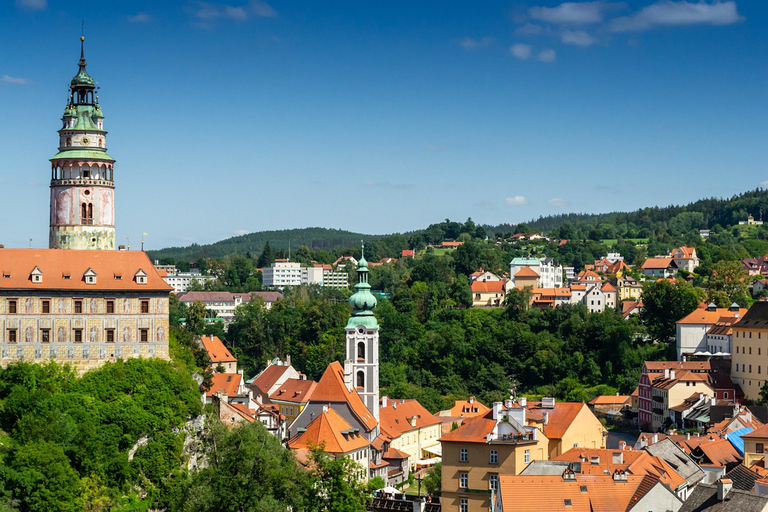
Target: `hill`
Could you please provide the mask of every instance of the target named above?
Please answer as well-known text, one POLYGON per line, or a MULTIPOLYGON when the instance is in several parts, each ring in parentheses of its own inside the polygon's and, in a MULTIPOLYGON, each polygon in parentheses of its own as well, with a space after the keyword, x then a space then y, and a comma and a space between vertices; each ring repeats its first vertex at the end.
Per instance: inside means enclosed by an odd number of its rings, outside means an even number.
POLYGON ((230 238, 210 244, 203 245, 193 244, 187 247, 173 247, 147 252, 151 259, 158 259, 171 258, 177 261, 195 261, 201 258, 218 258, 233 254, 245 255, 247 253, 258 255, 263 249, 267 241, 274 250, 283 249, 287 251, 289 247, 295 250, 304 245, 314 250, 323 251, 336 251, 359 246, 361 240, 367 241, 381 238, 381 236, 363 234, 342 230, 313 227, 306 228, 257 232, 230 238))

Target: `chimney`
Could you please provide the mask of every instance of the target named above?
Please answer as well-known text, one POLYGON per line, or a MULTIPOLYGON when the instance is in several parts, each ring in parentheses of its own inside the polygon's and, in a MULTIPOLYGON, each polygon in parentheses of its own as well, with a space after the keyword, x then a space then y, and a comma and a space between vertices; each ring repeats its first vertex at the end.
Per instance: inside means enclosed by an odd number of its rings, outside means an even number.
POLYGON ((685 363, 687 360, 687 356, 683 356, 682 358, 682 362, 685 363))
POLYGON ((326 404, 324 405, 323 406, 323 412, 327 412, 328 410, 328 405, 326 404))
POLYGON ((504 402, 504 407, 508 409, 511 409, 513 405, 513 400, 511 399, 505 399, 504 402))
POLYGON ((519 405, 522 407, 527 407, 527 398, 525 397, 519 397, 518 400, 519 405))
POLYGON ((654 433, 652 437, 652 444, 656 444, 658 441, 658 434, 656 433, 654 433))
POLYGON ((549 413, 548 411, 544 411, 543 414, 544 422, 544 426, 546 426, 548 425, 549 417, 549 413))
POLYGON ((613 474, 613 478, 614 482, 619 483, 626 483, 627 481, 627 475, 625 471, 621 470, 615 470, 613 474))
POLYGON ((469 401, 470 404, 473 404, 475 399, 475 397, 474 396, 470 396, 469 401))
POLYGON ((667 379, 669 378, 669 374, 670 374, 669 368, 665 368, 664 373, 664 378, 667 379))
POLYGON ((291 356, 289 353, 286 357, 286 364, 287 366, 291 366, 291 356))
POLYGON ((388 397, 387 396, 383 396, 381 399, 381 407, 386 409, 388 401, 388 397))
POLYGON ((687 433, 686 434, 686 440, 690 440, 690 432, 689 432, 687 433))
POLYGON ((624 441, 620 441, 619 444, 619 449, 623 451, 624 450, 626 449, 626 444, 628 444, 624 441))
POLYGON ((500 420, 501 416, 502 402, 495 402, 492 404, 493 412, 493 420, 498 421, 500 420))
POLYGON ((717 497, 718 501, 723 501, 731 489, 733 485, 732 479, 723 478, 717 481, 717 497))

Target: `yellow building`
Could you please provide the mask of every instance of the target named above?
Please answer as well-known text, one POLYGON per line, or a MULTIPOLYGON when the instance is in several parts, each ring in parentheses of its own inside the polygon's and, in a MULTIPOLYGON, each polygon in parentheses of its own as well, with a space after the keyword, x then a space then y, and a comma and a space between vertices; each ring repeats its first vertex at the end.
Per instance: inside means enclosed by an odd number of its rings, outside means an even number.
POLYGON ((745 398, 755 400, 760 398, 760 390, 768 379, 768 302, 760 301, 754 303, 740 321, 733 325, 732 334, 732 359, 731 374, 734 384, 739 385, 744 393, 745 398))
POLYGON ((703 394, 711 397, 715 397, 715 391, 710 382, 710 375, 706 373, 701 373, 685 370, 666 369, 664 377, 655 380, 652 384, 652 430, 658 430, 670 419, 669 409, 683 403, 686 399, 695 394, 703 394))
POLYGON ((22 360, 40 362, 52 359, 62 363, 69 363, 82 372, 108 361, 137 357, 155 357, 167 359, 169 323, 168 310, 170 286, 164 282, 144 252, 136 251, 63 250, 51 249, 3 249, 0 254, 0 365, 5 366, 11 362, 22 360))
POLYGON ((379 412, 379 424, 381 433, 390 438, 390 447, 408 454, 410 467, 414 469, 419 462, 441 456, 441 445, 439 440, 441 435, 441 420, 434 416, 417 401, 413 399, 391 399, 382 396, 379 412))
POLYGON ((741 436, 744 442, 744 457, 743 464, 749 468, 754 464, 764 458, 766 454, 766 447, 768 447, 768 425, 767 425, 741 436))
POLYGON ((487 414, 466 419, 461 426, 440 439, 442 446, 442 482, 441 497, 443 510, 474 512, 487 512, 495 501, 499 486, 499 475, 518 474, 532 460, 546 460, 549 443, 547 436, 528 419, 528 409, 509 400, 504 404, 496 402, 487 414))
POLYGON ((529 412, 529 419, 536 422, 542 428, 548 439, 548 458, 554 458, 574 447, 597 448, 605 448, 605 439, 607 432, 598 419, 585 402, 557 402, 552 398, 543 398, 541 402, 526 402, 529 412))
POLYGON ((642 285, 630 276, 618 276, 617 281, 618 299, 621 301, 629 300, 634 301, 640 300, 642 293, 642 285))

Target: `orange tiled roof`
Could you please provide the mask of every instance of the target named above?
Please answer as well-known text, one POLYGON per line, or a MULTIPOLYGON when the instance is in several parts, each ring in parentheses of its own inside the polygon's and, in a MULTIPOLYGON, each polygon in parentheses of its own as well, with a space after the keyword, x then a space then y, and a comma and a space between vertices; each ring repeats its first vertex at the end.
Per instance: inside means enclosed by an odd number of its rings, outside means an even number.
POLYGON ((379 412, 379 419, 380 427, 384 429, 388 432, 397 432, 402 433, 423 428, 428 426, 440 424, 442 421, 434 416, 415 399, 408 399, 406 400, 393 400, 385 407, 380 407, 379 412), (411 424, 415 416, 415 427, 411 424))
MULTIPOLYGON (((678 259, 688 259, 693 257, 693 254, 695 250, 695 248, 683 246, 682 246, 677 249, 678 250, 682 253, 682 257, 678 259)), ((673 253, 675 252, 677 251, 673 251, 673 253)))
POLYGON ((211 388, 206 392, 206 396, 210 397, 220 391, 225 393, 227 397, 237 396, 237 391, 242 377, 237 373, 215 373, 213 376, 211 388))
POLYGON ((487 281, 485 282, 474 280, 471 285, 471 289, 473 293, 504 293, 504 287, 507 281, 487 281))
POLYGON ((308 424, 305 431, 291 439, 288 443, 288 447, 295 450, 323 445, 324 452, 339 454, 347 453, 364 447, 370 444, 359 432, 355 431, 333 408, 329 408, 308 424))
POLYGON ((627 510, 657 483, 651 476, 626 475, 627 482, 615 482, 612 475, 584 475, 576 474, 573 481, 565 481, 561 475, 500 475, 500 493, 503 506, 517 512, 563 511, 576 512, 614 512, 618 510, 627 510), (570 505, 565 505, 567 499, 570 505))
POLYGON ((602 290, 605 294, 605 292, 615 292, 617 291, 615 287, 611 284, 610 283, 606 283, 602 286, 602 290))
POLYGON ((276 400, 297 403, 306 403, 311 397, 318 384, 312 380, 289 378, 277 390, 270 395, 270 400, 276 400))
POLYGON ((768 438, 768 425, 765 425, 741 436, 743 438, 768 438))
POLYGON ((271 364, 251 382, 251 387, 256 387, 264 393, 268 392, 290 367, 289 365, 271 364))
POLYGON ((722 466, 725 466, 732 463, 740 463, 742 458, 732 444, 726 439, 718 439, 718 440, 702 443, 698 447, 707 457, 712 463, 722 466))
POLYGON ((631 400, 629 395, 600 395, 588 403, 591 405, 607 405, 622 404, 627 403, 631 400))
POLYGON ((656 270, 668 268, 672 263, 672 258, 649 258, 645 260, 642 266, 642 269, 652 269, 656 270))
POLYGON ((344 371, 339 362, 335 361, 329 364, 314 391, 311 400, 318 402, 346 402, 350 407, 359 420, 369 431, 374 429, 377 423, 376 420, 362 401, 356 390, 348 390, 344 381, 344 371))
MULTIPOLYGON (((575 418, 583 408, 587 408, 587 404, 580 402, 556 402, 554 409, 542 408, 540 402, 528 402, 529 411, 541 413, 548 412, 548 424, 543 428, 548 439, 561 439, 570 427, 575 418)), ((590 410, 589 414, 592 414, 590 410)))
POLYGON ((173 288, 164 281, 149 259, 146 253, 141 251, 71 250, 49 249, 11 249, 1 248, 0 253, 0 270, 4 276, 0 280, 0 289, 75 290, 100 290, 161 291, 170 292, 173 288), (31 273, 36 267, 42 272, 42 283, 32 283, 31 273), (96 284, 86 284, 84 274, 90 269, 96 274, 96 284), (146 284, 138 284, 134 276, 141 270, 146 274, 146 284))
POLYGON ((732 311, 727 308, 715 308, 711 310, 699 308, 681 319, 676 323, 681 324, 708 324, 713 325, 725 318, 734 317, 737 315, 742 319, 748 310, 745 308, 741 308, 737 311, 732 311))
POLYGON ((202 336, 201 340, 212 364, 224 362, 237 362, 237 360, 224 345, 217 336, 202 336))
POLYGON ((442 442, 470 442, 485 443, 487 434, 493 431, 496 422, 493 418, 493 411, 489 410, 486 414, 465 419, 463 423, 456 429, 443 435, 440 440, 442 442))
POLYGON ((449 416, 469 418, 486 414, 490 409, 479 401, 475 399, 470 399, 473 401, 465 400, 456 400, 453 407, 450 410, 449 416))
POLYGON ((539 295, 542 296, 562 296, 564 297, 571 296, 571 288, 532 288, 531 292, 533 296, 539 295))
POLYGON ((518 270, 515 275, 515 278, 522 277, 540 277, 539 273, 538 273, 530 267, 529 266, 525 266, 518 270))

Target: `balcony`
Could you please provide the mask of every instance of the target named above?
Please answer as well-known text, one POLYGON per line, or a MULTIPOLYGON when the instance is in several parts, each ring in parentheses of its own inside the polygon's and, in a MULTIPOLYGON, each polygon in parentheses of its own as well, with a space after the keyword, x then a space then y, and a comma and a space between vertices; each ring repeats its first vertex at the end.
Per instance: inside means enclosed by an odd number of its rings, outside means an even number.
POLYGON ((663 416, 664 414, 664 410, 663 408, 655 407, 652 409, 654 414, 660 415, 663 416))
POLYGON ((536 443, 537 441, 535 434, 527 433, 522 434, 504 434, 496 436, 488 433, 486 441, 491 444, 501 443, 506 444, 521 444, 536 443))

